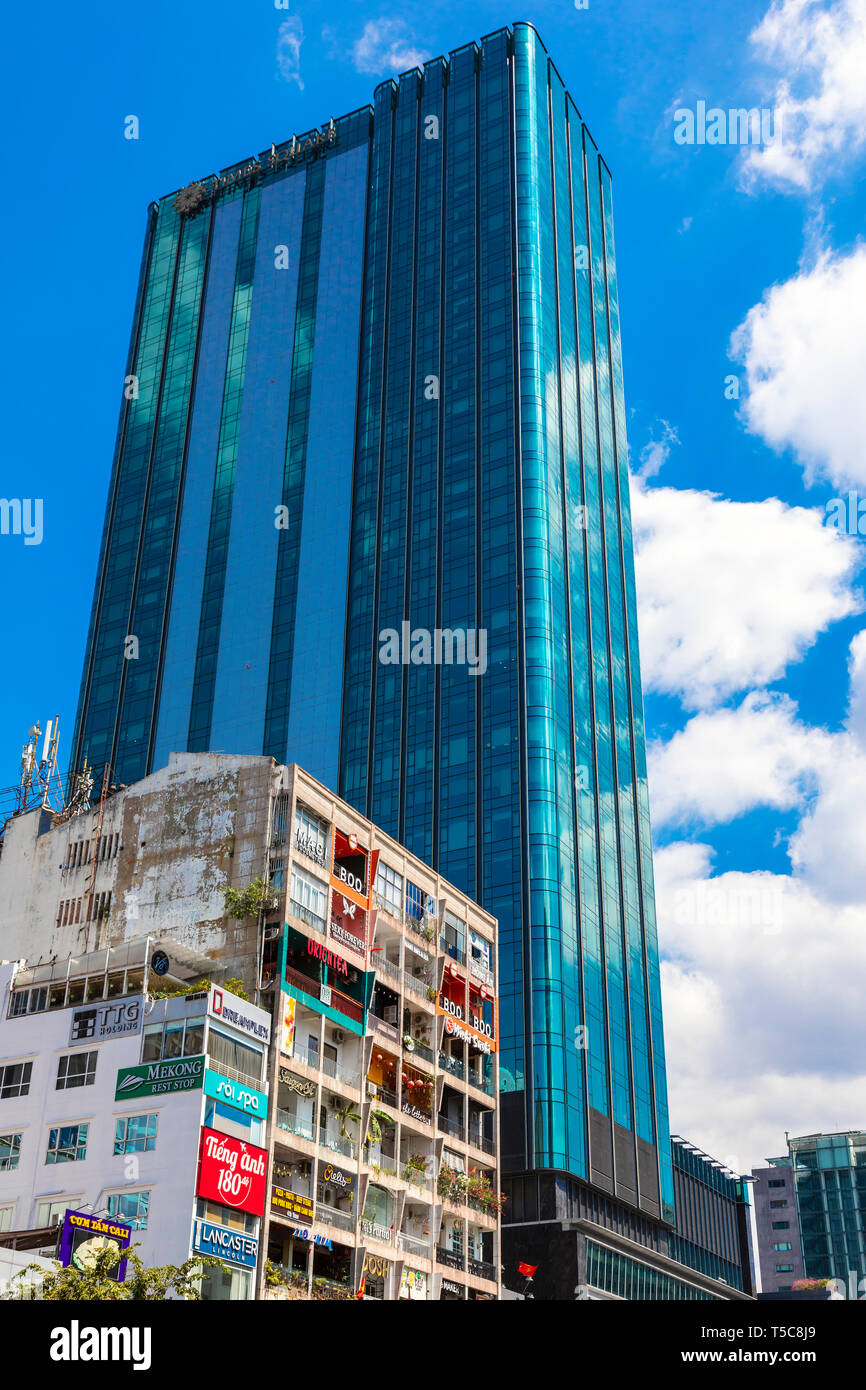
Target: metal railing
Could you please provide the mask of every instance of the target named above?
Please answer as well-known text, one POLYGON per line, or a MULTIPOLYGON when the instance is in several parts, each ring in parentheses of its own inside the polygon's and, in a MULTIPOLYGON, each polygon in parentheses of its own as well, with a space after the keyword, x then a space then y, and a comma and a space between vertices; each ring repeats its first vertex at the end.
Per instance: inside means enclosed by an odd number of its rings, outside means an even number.
POLYGON ((436 1247, 435 1256, 437 1262, 450 1268, 463 1271, 465 1268, 465 1256, 463 1252, 449 1250, 443 1247, 436 1247))
POLYGON ((327 925, 325 919, 320 918, 303 905, 297 902, 293 899, 290 899, 289 906, 289 912, 297 917, 313 929, 325 934, 327 931, 327 925))
POLYGON ((206 1064, 208 1068, 231 1080, 247 1086, 252 1087, 267 1093, 268 1089, 268 1082, 242 1072, 209 1055, 206 1059, 206 1064))
POLYGON ((346 1231, 354 1231, 355 1225, 355 1217, 353 1212, 344 1211, 321 1202, 316 1202, 316 1219, 346 1231))
POLYGON ((438 1117, 439 1128, 456 1138, 465 1141, 466 1137, 466 1133, 465 1126, 458 1121, 451 1119, 440 1114, 438 1117))
POLYGON ((427 1259, 431 1258, 431 1240, 429 1236, 425 1238, 417 1237, 401 1232, 397 1235, 397 1244, 399 1248, 427 1259))
POLYGON ((321 1127, 319 1131, 319 1143, 331 1151, 354 1159, 357 1154, 357 1144, 349 1137, 329 1133, 325 1127, 321 1127))
POLYGON ((439 1055, 439 1065, 444 1069, 459 1079, 465 1079, 466 1069, 464 1062, 440 1050, 439 1055))
POLYGON ((402 972, 399 964, 392 961, 380 952, 376 952, 374 959, 375 968, 392 979, 399 983, 400 981, 402 972))
POLYGON ((404 971, 403 976, 405 987, 418 995, 428 998, 427 990, 433 988, 431 979, 424 974, 417 976, 404 971))
POLYGON ((315 1141, 315 1133, 312 1122, 304 1121, 286 1111, 277 1109, 276 1114, 276 1123, 278 1127, 288 1132, 311 1141, 315 1141))
POLYGON ((476 1277, 496 1282, 496 1267, 491 1263, 469 1257, 468 1264, 469 1273, 476 1277))

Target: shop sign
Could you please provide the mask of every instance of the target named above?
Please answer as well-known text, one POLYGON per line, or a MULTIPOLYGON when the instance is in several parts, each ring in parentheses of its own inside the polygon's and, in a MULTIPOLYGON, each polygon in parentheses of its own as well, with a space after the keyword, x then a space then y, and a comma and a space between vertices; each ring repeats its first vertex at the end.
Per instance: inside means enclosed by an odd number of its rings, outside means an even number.
POLYGON ((321 1234, 305 1229, 301 1229, 296 1233, 297 1238, 310 1241, 314 1244, 318 1245, 329 1250, 333 1250, 333 1245, 331 1239, 321 1234))
POLYGON ((404 1269, 401 1277, 400 1298, 405 1299, 426 1300, 426 1285, 427 1277, 424 1272, 404 1269))
POLYGON ((281 990, 281 1032, 280 1043, 281 1051, 288 1056, 292 1055, 294 1039, 296 1008, 296 999, 281 990))
POLYGON ((74 1010, 71 1016, 69 1045, 85 1042, 97 1042, 139 1034, 141 1029, 143 999, 139 996, 115 1002, 102 1002, 74 1010))
POLYGON ((359 845, 356 834, 335 830, 331 874, 332 882, 362 906, 367 906, 369 899, 369 862, 368 851, 359 845))
POLYGON ((205 1069, 204 1090, 206 1095, 256 1118, 264 1120, 267 1116, 268 1106, 268 1096, 250 1085, 228 1078, 217 1072, 210 1069, 205 1069))
POLYGON ((330 924, 330 935, 338 942, 362 955, 366 952, 367 939, 366 911, 338 890, 332 889, 332 898, 330 924))
POLYGON ((258 1239, 239 1231, 233 1230, 203 1219, 196 1219, 194 1229, 193 1249, 199 1253, 217 1257, 227 1262, 248 1268, 255 1267, 258 1259, 258 1239))
POLYGON ((274 1185, 271 1190, 271 1210, 277 1214, 288 1218, 294 1221, 300 1221, 311 1225, 314 1218, 314 1205, 312 1199, 306 1195, 298 1194, 274 1185))
POLYGON ((349 964, 345 959, 337 955, 320 943, 308 938, 307 943, 307 954, 318 960, 339 974, 348 977, 350 969, 349 964))
POLYGON ((208 1014, 223 1023, 265 1043, 270 1043, 270 1016, 265 1010, 241 1000, 233 994, 217 986, 211 986, 208 1006, 208 1014))
POLYGON ((463 1290, 461 1286, 447 1278, 442 1277, 440 1283, 440 1291, 443 1293, 449 1293, 461 1298, 463 1297, 463 1290))
POLYGON ((115 1101, 200 1089, 204 1081, 205 1063, 204 1055, 148 1063, 119 1069, 116 1082, 115 1101))
POLYGON ((406 1100, 402 1105, 402 1112, 419 1121, 430 1126, 431 1120, 430 1116, 406 1100))
POLYGON ((202 1197, 220 1204, 261 1216, 264 1209, 267 1154, 265 1150, 204 1126, 201 1131, 200 1157, 197 1193, 202 1197))
POLYGON ((367 1220, 361 1220, 361 1227, 364 1234, 385 1243, 391 1243, 392 1237, 392 1233, 391 1229, 367 1220))
POLYGON ((301 1097, 310 1098, 316 1095, 316 1085, 312 1081, 296 1076, 285 1068, 279 1067, 279 1082, 301 1097))
POLYGON ((390 1272, 391 1262, 383 1257, 365 1253, 363 1267, 363 1273, 376 1278, 387 1278, 390 1272))
MULTIPOLYGON (((80 1272, 91 1268, 97 1255, 110 1244, 122 1250, 130 1244, 132 1229, 130 1225, 89 1213, 66 1209, 61 1237, 59 1259, 63 1268, 71 1265, 80 1272)), ((113 1269, 109 1277, 118 1282, 124 1281, 127 1261, 123 1258, 113 1269)))
POLYGON ((467 1042, 478 1051, 487 1055, 491 1054, 491 1043, 485 1038, 477 1035, 467 1027, 462 1026, 447 1012, 445 1022, 445 1032, 461 1041, 467 1042))
POLYGON ((320 1180, 324 1186, 334 1187, 344 1194, 350 1194, 354 1192, 355 1182, 355 1175, 345 1171, 333 1164, 328 1163, 323 1166, 320 1180))

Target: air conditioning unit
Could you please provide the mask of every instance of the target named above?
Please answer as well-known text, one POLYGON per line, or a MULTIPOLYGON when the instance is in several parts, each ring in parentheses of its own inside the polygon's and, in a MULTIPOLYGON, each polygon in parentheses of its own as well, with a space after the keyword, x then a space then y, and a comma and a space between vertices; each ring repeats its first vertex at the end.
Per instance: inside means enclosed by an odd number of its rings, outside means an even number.
POLYGON ((378 1096, 378 1087, 376 1083, 368 1081, 367 1086, 367 1092, 368 1096, 374 1099, 378 1096))
POLYGON ((335 1095, 331 1095, 328 1102, 331 1109, 337 1110, 341 1108, 343 1103, 341 1097, 335 1095))
POLYGON ((385 1008, 384 1011, 384 1020, 390 1024, 397 1025, 399 1008, 396 1004, 385 1008))
POLYGON ((335 1043, 340 1044, 344 1042, 345 1038, 345 1032, 341 1029, 336 1028, 332 1030, 332 1038, 335 1043))

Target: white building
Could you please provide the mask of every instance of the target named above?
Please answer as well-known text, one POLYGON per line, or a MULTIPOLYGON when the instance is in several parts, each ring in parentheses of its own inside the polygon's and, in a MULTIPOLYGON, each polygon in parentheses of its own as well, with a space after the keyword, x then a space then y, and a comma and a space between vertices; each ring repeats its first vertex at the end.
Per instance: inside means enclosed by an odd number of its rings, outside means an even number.
POLYGON ((133 1227, 132 1239, 146 1265, 180 1264, 198 1249, 226 1260, 224 1272, 205 1289, 205 1297, 253 1297, 260 1215, 243 1209, 228 1190, 224 1203, 202 1196, 221 1176, 210 1159, 198 1165, 209 1129, 218 1129, 231 1150, 263 1142, 267 1111, 266 1082, 262 1082, 270 1034, 269 1015, 216 987, 190 996, 154 998, 160 987, 180 987, 176 975, 159 973, 165 968, 198 978, 209 974, 213 964, 166 940, 145 939, 52 965, 0 964, 0 1235, 7 1271, 24 1249, 53 1257, 67 1209, 101 1214, 133 1227))

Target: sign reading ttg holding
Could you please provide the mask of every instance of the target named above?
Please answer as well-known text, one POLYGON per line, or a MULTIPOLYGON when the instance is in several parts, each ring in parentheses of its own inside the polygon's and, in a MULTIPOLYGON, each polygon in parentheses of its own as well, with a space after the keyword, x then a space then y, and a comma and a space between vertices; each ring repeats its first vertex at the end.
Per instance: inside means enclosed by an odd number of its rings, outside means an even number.
POLYGON ((107 1001, 96 1003, 74 1010, 71 1018, 69 1043, 96 1042, 138 1034, 142 1025, 142 998, 138 996, 111 1002, 107 1001))

